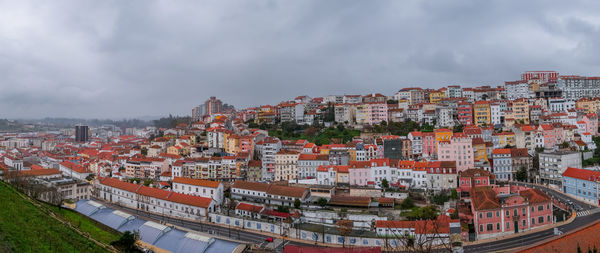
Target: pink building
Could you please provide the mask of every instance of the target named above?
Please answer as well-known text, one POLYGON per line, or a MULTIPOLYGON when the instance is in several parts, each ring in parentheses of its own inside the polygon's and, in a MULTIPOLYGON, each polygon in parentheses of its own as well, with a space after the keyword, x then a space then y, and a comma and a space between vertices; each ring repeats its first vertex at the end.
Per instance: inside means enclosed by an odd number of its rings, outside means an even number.
POLYGON ((543 124, 538 127, 538 132, 541 132, 543 139, 544 143, 544 147, 549 149, 554 147, 555 145, 559 144, 557 141, 557 136, 555 136, 555 132, 552 126, 547 124, 543 124))
POLYGON ((438 161, 456 161, 457 170, 460 172, 474 167, 474 156, 472 144, 472 139, 463 133, 455 133, 452 137, 450 141, 442 141, 438 142, 438 161))
POLYGON ((435 134, 432 132, 423 132, 422 139, 422 153, 423 157, 427 157, 436 156, 437 154, 437 149, 436 145, 435 134))
POLYGON ((371 161, 351 161, 348 167, 349 177, 349 185, 364 186, 369 185, 369 181, 373 182, 371 175, 371 161))
POLYGON ((388 110, 387 103, 385 102, 381 103, 377 102, 378 103, 368 103, 369 105, 369 122, 371 125, 375 124, 379 124, 383 121, 388 121, 388 110))
POLYGON ((598 119, 597 115, 591 113, 584 116, 583 115, 582 121, 585 122, 586 126, 586 132, 588 132, 592 134, 594 136, 598 135, 598 119))
POLYGON ((508 188, 502 190, 508 190, 508 193, 499 193, 490 187, 474 187, 471 192, 471 210, 473 214, 473 222, 477 235, 477 239, 482 239, 491 238, 504 235, 526 231, 541 226, 549 225, 553 223, 552 208, 551 198, 539 189, 533 189, 517 190, 517 192, 510 192, 514 189, 508 188))
POLYGON ((462 193, 463 196, 468 196, 472 188, 482 186, 490 186, 495 179, 495 176, 490 172, 486 170, 477 168, 472 168, 474 169, 469 169, 459 172, 459 186, 458 190, 462 193))

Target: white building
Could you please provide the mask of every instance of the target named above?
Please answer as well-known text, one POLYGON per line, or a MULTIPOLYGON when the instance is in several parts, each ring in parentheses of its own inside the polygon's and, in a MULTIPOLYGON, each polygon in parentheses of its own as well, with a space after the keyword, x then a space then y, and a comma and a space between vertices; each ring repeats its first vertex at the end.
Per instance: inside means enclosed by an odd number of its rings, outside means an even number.
POLYGON ((114 203, 131 208, 148 212, 174 217, 205 221, 208 213, 215 211, 215 202, 211 199, 198 196, 187 195, 179 193, 143 186, 121 181, 114 178, 103 178, 95 181, 95 196, 111 203, 114 203))
POLYGON ((199 196, 213 199, 218 208, 223 202, 223 184, 219 182, 215 181, 177 177, 174 177, 172 184, 172 190, 175 192, 181 193, 189 195, 199 196))

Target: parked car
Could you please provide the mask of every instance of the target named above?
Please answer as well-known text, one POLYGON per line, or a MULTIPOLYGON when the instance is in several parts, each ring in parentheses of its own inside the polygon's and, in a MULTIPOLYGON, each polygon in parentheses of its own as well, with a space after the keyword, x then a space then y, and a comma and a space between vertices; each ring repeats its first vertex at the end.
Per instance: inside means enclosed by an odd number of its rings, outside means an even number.
POLYGON ((273 240, 273 237, 269 237, 264 240, 267 242, 273 242, 274 238, 273 240))

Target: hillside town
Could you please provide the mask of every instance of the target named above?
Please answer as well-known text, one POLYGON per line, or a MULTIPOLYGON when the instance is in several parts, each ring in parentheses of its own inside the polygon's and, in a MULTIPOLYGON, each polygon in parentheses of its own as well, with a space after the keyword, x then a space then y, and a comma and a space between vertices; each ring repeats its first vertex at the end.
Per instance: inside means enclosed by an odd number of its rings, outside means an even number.
MULTIPOLYGON (((246 251, 262 249, 280 251, 285 247, 312 245, 339 247, 377 247, 381 249, 425 252, 437 249, 460 252, 485 252, 495 249, 506 250, 519 245, 494 246, 489 240, 517 241, 520 237, 555 229, 537 240, 559 236, 563 225, 585 223, 600 212, 599 120, 600 106, 600 78, 560 74, 555 71, 527 71, 501 85, 469 87, 450 85, 438 88, 402 87, 393 94, 341 94, 318 97, 303 94, 276 104, 236 108, 214 97, 191 109, 191 115, 172 122, 171 127, 120 128, 113 125, 92 126, 78 125, 57 131, 0 133, 0 174, 2 179, 41 201, 57 205, 76 205, 75 210, 120 231, 130 226, 126 219, 117 225, 97 215, 104 208, 159 221, 153 228, 169 234, 169 223, 210 234, 225 231, 223 235, 247 243, 246 251)), ((173 251, 167 243, 161 244, 159 237, 144 240, 148 246, 173 251)))

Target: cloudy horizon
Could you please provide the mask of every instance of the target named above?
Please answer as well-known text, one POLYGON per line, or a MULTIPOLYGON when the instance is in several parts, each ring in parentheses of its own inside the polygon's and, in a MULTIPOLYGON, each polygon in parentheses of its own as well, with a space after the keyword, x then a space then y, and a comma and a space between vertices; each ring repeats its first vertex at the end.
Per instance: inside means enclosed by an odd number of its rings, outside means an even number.
POLYGON ((302 95, 314 97, 332 94, 366 94, 375 92, 390 95, 401 88, 413 86, 435 88, 455 84, 468 87, 480 85, 502 85, 504 81, 518 80, 522 72, 530 70, 555 70, 562 74, 598 76, 600 37, 599 1, 564 2, 529 1, 254 1, 0 1, 0 108, 0 118, 33 118, 56 117, 83 118, 132 118, 148 115, 189 115, 194 107, 213 95, 237 108, 276 103, 302 95))

